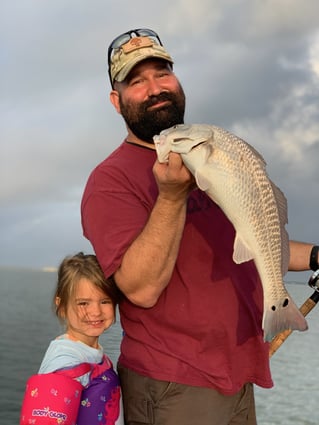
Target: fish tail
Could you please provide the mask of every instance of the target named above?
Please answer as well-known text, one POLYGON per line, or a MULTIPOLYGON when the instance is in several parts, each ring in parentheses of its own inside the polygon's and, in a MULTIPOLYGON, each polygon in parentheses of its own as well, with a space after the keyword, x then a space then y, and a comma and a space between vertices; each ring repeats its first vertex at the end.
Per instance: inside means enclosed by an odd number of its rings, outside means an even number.
POLYGON ((275 304, 265 306, 264 311, 263 321, 264 339, 266 341, 270 341, 279 333, 285 330, 295 330, 304 331, 308 329, 307 321, 291 298, 287 296, 275 304))

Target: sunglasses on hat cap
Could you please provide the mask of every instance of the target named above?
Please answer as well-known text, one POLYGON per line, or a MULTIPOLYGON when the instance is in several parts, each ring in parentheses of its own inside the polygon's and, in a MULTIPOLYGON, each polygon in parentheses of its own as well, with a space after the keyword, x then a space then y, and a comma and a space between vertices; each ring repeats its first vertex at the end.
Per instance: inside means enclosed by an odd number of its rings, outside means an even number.
POLYGON ((173 60, 165 50, 158 34, 153 30, 145 28, 141 28, 137 29, 134 29, 121 34, 112 41, 108 49, 108 72, 112 88, 115 80, 122 81, 127 75, 130 70, 140 61, 149 57, 156 57, 166 60, 172 64, 173 60))

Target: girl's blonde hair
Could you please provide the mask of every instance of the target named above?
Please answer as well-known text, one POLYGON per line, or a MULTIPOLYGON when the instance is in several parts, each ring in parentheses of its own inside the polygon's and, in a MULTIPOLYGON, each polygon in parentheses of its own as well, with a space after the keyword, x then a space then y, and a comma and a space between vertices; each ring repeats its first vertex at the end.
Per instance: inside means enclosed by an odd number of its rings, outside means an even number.
POLYGON ((59 320, 63 321, 68 304, 74 299, 78 283, 81 278, 85 278, 91 281, 95 286, 101 290, 110 298, 114 308, 114 315, 116 306, 119 302, 120 292, 116 286, 113 279, 106 279, 95 255, 90 254, 86 255, 82 252, 80 252, 75 255, 65 257, 59 266, 58 273, 57 284, 54 296, 53 302, 55 313, 59 320))

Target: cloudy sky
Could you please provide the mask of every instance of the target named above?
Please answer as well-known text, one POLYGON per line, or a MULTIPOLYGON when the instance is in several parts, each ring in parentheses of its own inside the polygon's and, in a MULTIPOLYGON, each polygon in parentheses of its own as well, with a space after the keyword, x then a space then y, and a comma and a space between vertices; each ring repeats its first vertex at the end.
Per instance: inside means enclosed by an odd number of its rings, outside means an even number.
POLYGON ((288 199, 289 217, 288 230, 292 238, 319 243, 318 207, 319 120, 319 0, 197 0, 125 1, 119 0, 11 0, 1 3, 0 17, 1 49, 0 111, 1 119, 0 266, 44 267, 57 265, 64 255, 80 250, 91 252, 90 244, 82 237, 79 208, 84 185, 92 168, 109 154, 125 138, 125 128, 121 119, 110 104, 108 97, 110 87, 107 79, 106 52, 109 42, 120 33, 132 28, 147 27, 156 30, 175 61, 175 70, 187 95, 186 122, 214 124, 225 127, 256 147, 267 161, 269 175, 283 191, 288 199))

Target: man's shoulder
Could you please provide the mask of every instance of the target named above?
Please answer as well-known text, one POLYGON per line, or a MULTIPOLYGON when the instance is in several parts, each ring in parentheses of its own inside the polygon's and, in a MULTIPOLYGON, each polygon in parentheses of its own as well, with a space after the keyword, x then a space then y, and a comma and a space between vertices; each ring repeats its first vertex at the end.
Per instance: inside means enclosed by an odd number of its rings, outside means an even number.
POLYGON ((156 151, 137 146, 134 146, 124 142, 93 169, 88 178, 82 198, 87 199, 92 193, 111 192, 119 192, 136 190, 140 185, 144 186, 146 179, 149 179, 152 168, 156 159, 156 151))
POLYGON ((153 150, 123 142, 121 145, 114 150, 102 161, 94 168, 91 174, 96 176, 101 174, 105 177, 106 175, 115 176, 118 174, 134 174, 138 171, 141 172, 153 166, 156 159, 156 152, 153 150))

